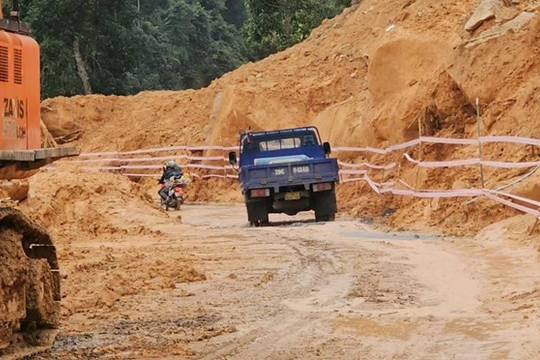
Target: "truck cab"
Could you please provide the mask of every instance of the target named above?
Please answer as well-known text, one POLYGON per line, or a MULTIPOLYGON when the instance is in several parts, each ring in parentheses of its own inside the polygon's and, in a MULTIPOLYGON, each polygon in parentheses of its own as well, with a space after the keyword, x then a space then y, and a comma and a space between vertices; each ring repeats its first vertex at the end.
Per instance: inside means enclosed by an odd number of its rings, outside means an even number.
MULTIPOLYGON (((253 225, 263 225, 268 223, 268 213, 283 213, 295 216, 298 212, 314 210, 316 221, 333 221, 337 210, 335 191, 335 184, 339 181, 337 159, 328 157, 331 151, 330 144, 321 142, 319 131, 314 127, 302 127, 298 128, 270 131, 248 132, 241 136, 239 150, 240 155, 239 164, 239 178, 245 200, 249 222, 253 225)), ((236 153, 232 151, 229 155, 229 159, 232 164, 237 164, 236 153)))

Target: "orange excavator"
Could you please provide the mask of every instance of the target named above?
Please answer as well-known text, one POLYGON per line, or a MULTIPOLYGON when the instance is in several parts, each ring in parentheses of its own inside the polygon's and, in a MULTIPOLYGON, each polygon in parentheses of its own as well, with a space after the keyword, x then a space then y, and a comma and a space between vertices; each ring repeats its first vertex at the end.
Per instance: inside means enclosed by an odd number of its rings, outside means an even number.
MULTIPOLYGON (((19 358, 44 350, 51 346, 58 326, 60 307, 60 286, 59 267, 55 248, 47 231, 0 198, 0 357, 19 358)), ((0 99, 2 106, 0 114, 0 181, 26 178, 37 172, 39 168, 60 158, 78 155, 78 149, 71 147, 42 147, 42 131, 40 117, 40 60, 39 45, 30 35, 31 29, 29 25, 19 21, 19 1, 13 1, 13 9, 7 19, 2 14, 0 0, 0 99)))

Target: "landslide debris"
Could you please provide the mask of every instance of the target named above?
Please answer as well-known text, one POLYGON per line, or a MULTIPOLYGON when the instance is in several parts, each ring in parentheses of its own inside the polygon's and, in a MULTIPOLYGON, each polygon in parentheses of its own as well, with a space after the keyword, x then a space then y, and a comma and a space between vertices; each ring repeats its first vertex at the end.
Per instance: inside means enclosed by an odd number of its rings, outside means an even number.
POLYGON ((62 280, 62 314, 63 318, 82 313, 89 319, 106 317, 115 310, 123 297, 136 294, 143 295, 150 292, 165 289, 174 289, 177 283, 204 281, 207 275, 197 270, 197 266, 180 245, 178 236, 172 237, 156 230, 173 223, 159 208, 158 204, 146 194, 142 187, 124 177, 108 173, 72 172, 70 167, 59 167, 53 172, 41 172, 31 179, 31 186, 27 199, 19 205, 22 211, 45 225, 54 240, 61 266, 60 273, 62 280))
MULTIPOLYGON (((415 0, 382 1, 364 0, 333 19, 327 20, 303 43, 256 63, 249 63, 213 82, 209 87, 200 90, 145 92, 129 97, 92 95, 44 100, 43 119, 58 142, 73 141, 85 151, 128 150, 158 146, 189 144, 233 145, 239 133, 248 128, 256 130, 315 124, 334 146, 367 146, 382 147, 411 140, 421 134, 445 137, 473 138, 477 137, 475 99, 480 99, 482 133, 498 135, 516 135, 540 138, 540 129, 535 122, 540 106, 539 1, 415 0)), ((485 199, 466 205, 463 200, 447 199, 429 201, 376 195, 363 182, 341 186, 339 190, 341 208, 362 216, 377 217, 387 208, 398 209, 389 222, 397 227, 437 226, 452 234, 473 233, 490 223, 514 214, 512 210, 485 199)), ((338 153, 341 160, 353 162, 369 161, 379 163, 400 162, 400 173, 369 171, 376 182, 400 178, 419 189, 443 189, 481 187, 478 167, 469 167, 421 170, 403 160, 402 153, 384 157, 367 154, 360 158, 357 153, 338 153)), ((478 148, 430 145, 408 150, 414 158, 426 160, 449 160, 476 156, 478 148)), ((488 145, 484 150, 486 159, 504 161, 526 161, 538 158, 538 154, 522 145, 488 145)), ((487 168, 485 187, 493 188, 506 184, 524 174, 524 170, 504 170, 487 168)), ((537 176, 533 175, 529 181, 510 189, 538 200, 540 195, 532 186, 537 176)), ((219 202, 220 194, 210 198, 219 202)))

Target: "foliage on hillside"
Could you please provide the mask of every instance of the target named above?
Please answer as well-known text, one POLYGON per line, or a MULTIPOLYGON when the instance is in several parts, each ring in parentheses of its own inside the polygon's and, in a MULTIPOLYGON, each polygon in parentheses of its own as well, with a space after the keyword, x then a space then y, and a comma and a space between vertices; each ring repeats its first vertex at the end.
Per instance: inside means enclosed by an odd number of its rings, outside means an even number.
POLYGON ((245 0, 247 15, 247 19, 244 28, 248 43, 255 57, 259 59, 287 48, 306 39, 313 28, 317 27, 323 19, 332 17, 342 11, 344 7, 350 5, 351 0, 335 0, 331 1, 303 0, 290 1, 286 0, 263 1, 259 0, 245 0))
MULTIPOLYGON (((94 93, 109 94, 132 94, 145 90, 201 88, 209 84, 212 80, 250 60, 257 60, 305 39, 313 28, 319 25, 323 19, 338 14, 351 0, 333 0, 322 2, 318 0, 287 1, 283 0, 121 0, 114 1, 98 0, 29 0, 23 2, 21 8, 22 19, 32 24, 35 37, 41 45, 42 57, 42 93, 44 98, 57 96, 94 93)), ((4 1, 4 14, 9 14, 10 1, 4 1)))

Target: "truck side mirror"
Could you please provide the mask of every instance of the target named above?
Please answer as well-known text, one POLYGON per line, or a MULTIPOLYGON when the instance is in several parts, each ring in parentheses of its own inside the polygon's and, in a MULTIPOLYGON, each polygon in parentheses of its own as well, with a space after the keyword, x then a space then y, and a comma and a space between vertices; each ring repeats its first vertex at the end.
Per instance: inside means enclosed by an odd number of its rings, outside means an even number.
POLYGON ((328 155, 331 153, 331 146, 329 142, 324 142, 323 145, 324 152, 327 156, 328 155))
POLYGON ((233 165, 237 163, 237 159, 236 154, 233 150, 232 152, 229 152, 229 163, 233 165))

